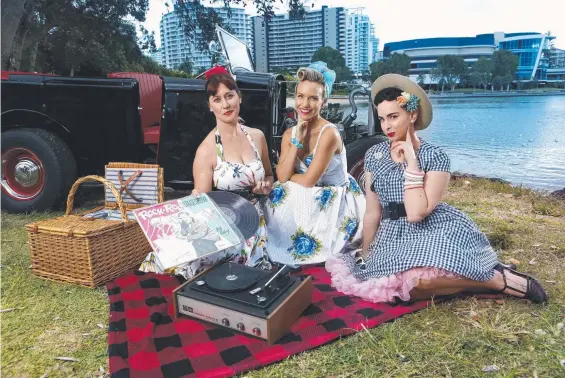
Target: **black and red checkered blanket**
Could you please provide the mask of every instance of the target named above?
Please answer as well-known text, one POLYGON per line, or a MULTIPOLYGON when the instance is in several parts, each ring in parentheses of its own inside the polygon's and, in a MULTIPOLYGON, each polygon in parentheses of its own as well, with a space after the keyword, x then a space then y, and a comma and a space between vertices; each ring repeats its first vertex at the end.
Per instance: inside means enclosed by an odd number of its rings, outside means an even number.
POLYGON ((429 302, 423 301, 393 305, 371 303, 357 298, 344 295, 331 287, 329 273, 322 267, 307 267, 299 274, 312 276, 314 286, 312 303, 295 323, 287 334, 271 347, 264 341, 238 334, 226 329, 186 318, 174 319, 172 292, 180 283, 177 279, 157 274, 136 272, 117 279, 107 285, 110 303, 109 346, 109 365, 112 378, 139 377, 225 377, 262 367, 284 359, 290 356, 328 343, 338 338, 366 328, 370 328, 412 312, 425 308, 429 302))

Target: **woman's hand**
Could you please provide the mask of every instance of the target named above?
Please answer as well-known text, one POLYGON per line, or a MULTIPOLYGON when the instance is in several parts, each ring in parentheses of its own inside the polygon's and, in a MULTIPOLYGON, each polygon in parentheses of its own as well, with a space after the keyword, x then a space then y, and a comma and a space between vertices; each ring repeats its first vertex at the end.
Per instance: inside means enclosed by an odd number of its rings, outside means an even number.
POLYGON ((201 195, 202 193, 197 189, 193 189, 191 193, 191 196, 193 196, 197 197, 201 195))
POLYGON ((406 134, 406 139, 403 141, 396 141, 392 143, 391 148, 391 155, 401 162, 407 162, 408 166, 413 168, 418 169, 418 164, 415 152, 412 141, 412 139, 409 129, 406 134))
POLYGON ((255 186, 252 190, 253 193, 261 195, 267 195, 271 193, 272 187, 271 182, 267 181, 257 181, 255 186))
POLYGON ((304 139, 308 130, 307 123, 307 121, 299 121, 297 125, 296 126, 296 133, 295 138, 301 143, 304 139))

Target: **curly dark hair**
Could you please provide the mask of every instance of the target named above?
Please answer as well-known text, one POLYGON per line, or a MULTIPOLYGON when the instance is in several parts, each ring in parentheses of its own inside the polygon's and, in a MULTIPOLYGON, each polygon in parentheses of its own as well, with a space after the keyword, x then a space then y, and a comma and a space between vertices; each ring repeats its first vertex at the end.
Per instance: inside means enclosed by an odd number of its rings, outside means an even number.
POLYGON ((373 102, 375 106, 377 106, 384 101, 395 101, 402 94, 402 90, 398 88, 390 87, 389 88, 385 88, 379 91, 376 95, 373 102))

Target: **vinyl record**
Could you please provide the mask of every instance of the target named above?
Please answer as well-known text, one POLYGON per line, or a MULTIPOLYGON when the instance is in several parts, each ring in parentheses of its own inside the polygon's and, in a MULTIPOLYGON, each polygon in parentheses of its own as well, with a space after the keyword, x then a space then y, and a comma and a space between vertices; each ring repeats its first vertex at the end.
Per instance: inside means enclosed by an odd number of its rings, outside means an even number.
POLYGON ((251 202, 236 194, 224 191, 213 191, 206 194, 217 204, 227 218, 231 220, 241 233, 246 240, 253 236, 259 228, 260 217, 258 212, 251 202))

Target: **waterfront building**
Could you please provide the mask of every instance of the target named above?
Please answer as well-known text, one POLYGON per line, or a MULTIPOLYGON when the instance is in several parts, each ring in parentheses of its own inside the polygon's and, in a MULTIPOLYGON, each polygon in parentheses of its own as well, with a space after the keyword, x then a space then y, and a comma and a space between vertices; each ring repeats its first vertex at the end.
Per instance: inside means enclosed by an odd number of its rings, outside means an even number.
MULTIPOLYGON (((510 51, 518 57, 519 63, 515 79, 520 80, 547 80, 547 71, 549 67, 549 43, 556 37, 535 32, 513 33, 496 32, 489 34, 481 34, 474 37, 447 37, 418 39, 387 43, 383 50, 383 58, 387 59, 394 53, 406 53, 411 59, 410 75, 414 80, 420 74, 427 75, 433 69, 437 67, 437 59, 443 55, 457 55, 462 57, 470 66, 482 57, 491 58, 495 51, 502 49, 510 51)), ((430 82, 428 77, 426 82, 430 82)))

